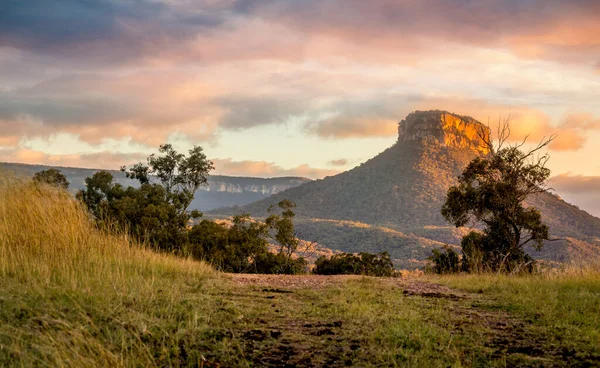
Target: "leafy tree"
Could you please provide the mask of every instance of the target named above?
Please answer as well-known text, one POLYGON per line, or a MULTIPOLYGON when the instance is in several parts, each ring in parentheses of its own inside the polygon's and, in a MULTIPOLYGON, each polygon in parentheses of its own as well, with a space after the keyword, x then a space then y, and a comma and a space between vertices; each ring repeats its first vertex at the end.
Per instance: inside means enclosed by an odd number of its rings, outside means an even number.
POLYGON ((208 160, 201 147, 195 145, 188 153, 187 157, 183 154, 179 153, 173 149, 172 145, 168 144, 164 144, 159 147, 159 155, 153 154, 148 157, 147 164, 139 163, 132 166, 129 170, 125 167, 121 167, 121 171, 125 172, 128 178, 137 180, 142 184, 151 184, 152 179, 156 177, 165 190, 165 196, 166 200, 174 205, 181 213, 185 212, 193 200, 195 192, 202 186, 207 184, 209 172, 214 169, 213 163, 208 160))
POLYGON ((360 275, 386 277, 392 276, 394 272, 394 268, 389 255, 386 251, 378 254, 362 253, 356 255, 345 253, 333 255, 332 257, 328 258, 324 256, 319 257, 315 263, 315 267, 312 272, 316 274, 327 275, 345 274, 356 275, 360 275))
POLYGON ((86 188, 77 192, 77 198, 81 200, 96 219, 103 219, 107 213, 107 206, 109 199, 112 199, 112 192, 115 185, 114 180, 114 176, 110 173, 106 171, 98 171, 91 177, 85 179, 86 188))
POLYGON ((86 178, 86 189, 79 192, 77 197, 84 202, 99 223, 104 226, 116 226, 128 231, 132 236, 158 250, 173 252, 179 251, 187 241, 186 225, 190 217, 187 213, 181 213, 177 207, 168 202, 165 189, 160 184, 142 184, 140 188, 125 187, 115 182, 112 173, 101 171, 96 173, 90 178, 86 178))
POLYGON ((259 255, 255 260, 255 268, 257 273, 266 274, 301 274, 306 273, 307 265, 306 259, 302 257, 294 258, 290 258, 282 253, 277 253, 267 252, 259 255))
MULTIPOLYGON (((191 228, 189 233, 190 253, 194 258, 205 260, 224 272, 264 273, 268 274, 285 273, 289 265, 288 258, 282 254, 273 254, 268 251, 267 233, 268 229, 264 223, 253 221, 248 214, 244 214, 232 217, 232 226, 228 227, 206 219, 191 228)), ((306 264, 301 264, 302 271, 306 264)), ((293 264, 299 269, 299 264, 293 264)))
POLYGON ((178 153, 169 144, 160 146, 159 156, 153 154, 147 159, 148 165, 140 163, 135 165, 129 170, 122 168, 129 178, 139 180, 140 188, 124 187, 114 181, 113 175, 101 170, 85 180, 86 188, 78 193, 78 197, 84 202, 99 223, 115 225, 127 230, 131 235, 159 250, 173 252, 181 252, 188 240, 187 225, 191 217, 196 218, 202 216, 198 211, 186 212, 197 189, 206 184, 209 171, 213 169, 213 162, 209 162, 199 146, 191 149, 188 156, 178 153))
POLYGON ((189 231, 190 253, 195 259, 201 259, 213 264, 216 268, 225 272, 248 273, 255 272, 255 261, 258 256, 267 253, 266 228, 264 224, 251 221, 248 214, 233 216, 233 223, 231 227, 207 220, 202 221, 189 231))
POLYGON ((455 273, 460 271, 461 265, 459 255, 452 249, 446 246, 443 251, 438 249, 435 249, 432 251, 433 255, 429 257, 433 264, 432 270, 434 273, 441 274, 455 273))
POLYGON ((539 151, 550 143, 554 138, 545 139, 533 149, 523 150, 524 142, 520 144, 504 146, 510 134, 510 129, 507 119, 499 130, 499 144, 497 148, 492 144, 489 134, 482 132, 480 136, 488 146, 490 151, 487 156, 475 158, 463 172, 457 185, 450 188, 442 210, 442 215, 457 227, 464 226, 471 222, 482 225, 483 233, 473 232, 464 237, 462 244, 465 269, 469 271, 492 271, 513 272, 532 268, 534 262, 530 255, 525 252, 524 247, 531 244, 537 250, 542 248, 545 240, 549 240, 549 229, 541 220, 541 214, 536 208, 524 206, 524 201, 531 195, 544 192, 550 171, 545 165, 550 157, 546 154, 540 156, 539 151))
MULTIPOLYGON (((296 233, 293 220, 295 216, 293 209, 297 205, 293 202, 286 199, 279 202, 278 206, 281 210, 281 214, 273 214, 268 217, 265 222, 269 230, 271 239, 275 241, 279 247, 278 254, 280 259, 286 260, 280 273, 286 273, 293 274, 301 266, 306 264, 305 260, 301 257, 295 260, 291 257, 297 250, 299 244, 299 240, 296 233)), ((267 211, 272 212, 275 210, 272 205, 267 211)))
POLYGON ((51 169, 44 170, 37 173, 33 175, 33 181, 37 183, 43 183, 51 185, 59 188, 68 189, 69 185, 70 184, 65 175, 61 173, 61 171, 53 168, 51 169))

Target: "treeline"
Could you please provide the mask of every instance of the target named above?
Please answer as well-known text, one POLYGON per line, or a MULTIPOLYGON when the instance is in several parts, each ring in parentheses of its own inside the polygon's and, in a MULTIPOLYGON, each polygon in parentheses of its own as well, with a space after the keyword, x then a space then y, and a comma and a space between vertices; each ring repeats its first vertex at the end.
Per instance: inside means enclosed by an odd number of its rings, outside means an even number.
MULTIPOLYGON (((139 181, 139 188, 125 187, 117 182, 110 172, 100 171, 85 179, 85 188, 77 193, 77 198, 86 206, 95 222, 101 228, 127 232, 132 238, 154 250, 205 261, 223 272, 279 274, 298 274, 308 272, 308 264, 305 258, 296 254, 299 243, 294 224, 294 203, 287 200, 280 201, 277 207, 268 209, 269 215, 264 222, 254 220, 247 214, 233 216, 231 225, 203 219, 201 212, 188 210, 197 190, 207 184, 208 175, 214 168, 213 163, 208 160, 201 147, 193 147, 187 155, 176 152, 170 144, 160 145, 158 154, 149 155, 146 163, 138 163, 129 168, 121 168, 128 178, 139 181), (269 251, 269 244, 274 244, 277 249, 274 253, 269 251)), ((337 255, 329 259, 320 257, 313 272, 325 274, 360 274, 378 276, 389 276, 393 274, 393 266, 387 254, 371 255, 362 252, 359 256, 347 255, 337 255)), ((34 175, 34 181, 53 185, 67 189, 69 184, 59 170, 50 169, 34 175)))

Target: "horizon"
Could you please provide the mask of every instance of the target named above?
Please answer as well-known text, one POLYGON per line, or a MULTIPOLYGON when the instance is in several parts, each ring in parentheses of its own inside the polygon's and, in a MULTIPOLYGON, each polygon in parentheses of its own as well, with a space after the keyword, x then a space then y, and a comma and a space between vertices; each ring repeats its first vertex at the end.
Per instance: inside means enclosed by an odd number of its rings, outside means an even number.
POLYGON ((367 3, 356 0, 295 1, 217 0, 145 0, 133 2, 98 0, 88 2, 31 0, 0 5, 0 161, 113 170, 143 160, 162 143, 170 142, 181 152, 199 144, 216 164, 215 175, 251 177, 295 176, 316 179, 346 171, 393 145, 397 137, 397 123, 414 110, 441 109, 491 123, 510 114, 515 142, 529 134, 532 143, 557 132, 558 137, 549 148, 552 183, 561 197, 600 217, 600 162, 592 159, 600 155, 600 95, 600 3, 587 0, 567 2, 556 0, 468 2, 464 1, 379 1, 367 3))

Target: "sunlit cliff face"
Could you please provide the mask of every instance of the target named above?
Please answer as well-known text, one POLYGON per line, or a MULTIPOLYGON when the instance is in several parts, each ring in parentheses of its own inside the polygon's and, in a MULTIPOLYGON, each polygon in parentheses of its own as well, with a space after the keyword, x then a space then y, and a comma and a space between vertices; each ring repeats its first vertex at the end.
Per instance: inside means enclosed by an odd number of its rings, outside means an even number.
POLYGON ((458 115, 443 111, 434 110, 432 111, 418 111, 410 114, 403 120, 399 123, 398 132, 398 142, 403 142, 423 140, 435 140, 440 144, 449 147, 464 148, 468 148, 480 154, 485 154, 489 153, 489 149, 485 142, 489 140, 491 129, 472 118, 458 115))

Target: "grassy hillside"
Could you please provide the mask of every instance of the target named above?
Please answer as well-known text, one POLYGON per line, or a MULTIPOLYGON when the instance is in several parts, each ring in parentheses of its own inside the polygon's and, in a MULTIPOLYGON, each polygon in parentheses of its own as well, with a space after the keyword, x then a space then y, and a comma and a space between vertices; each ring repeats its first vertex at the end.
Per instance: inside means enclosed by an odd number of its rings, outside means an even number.
POLYGON ((132 243, 125 237, 94 229, 82 208, 66 193, 16 181, 0 182, 0 366, 123 367, 146 366, 244 367, 257 366, 424 366, 433 367, 464 366, 592 366, 600 363, 600 275, 598 268, 574 273, 511 278, 496 276, 476 276, 428 277, 416 275, 393 279, 354 277, 232 275, 218 274, 205 264, 149 252, 132 243))

